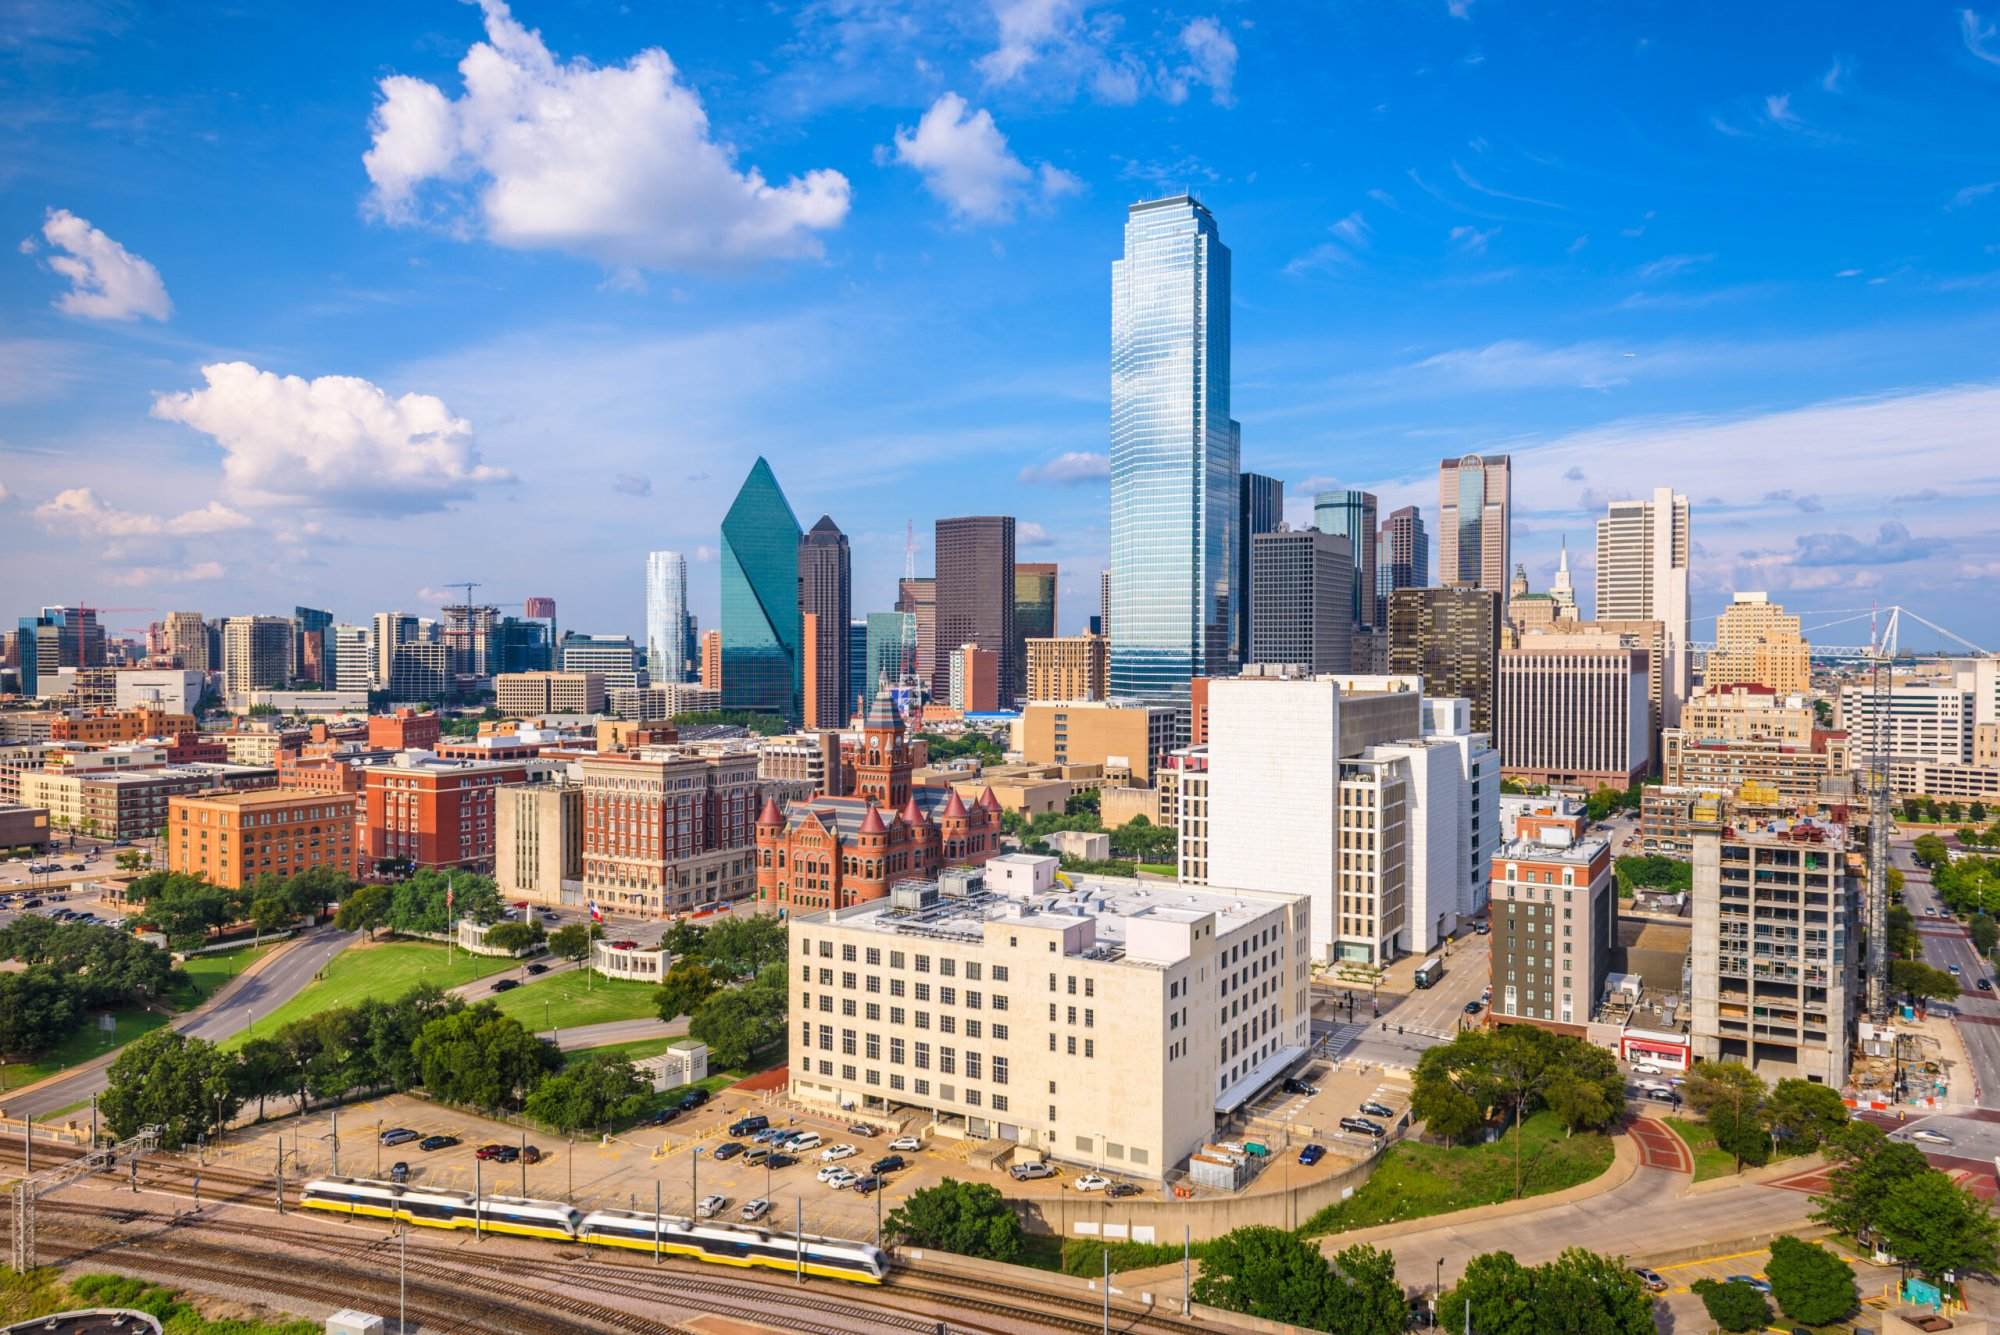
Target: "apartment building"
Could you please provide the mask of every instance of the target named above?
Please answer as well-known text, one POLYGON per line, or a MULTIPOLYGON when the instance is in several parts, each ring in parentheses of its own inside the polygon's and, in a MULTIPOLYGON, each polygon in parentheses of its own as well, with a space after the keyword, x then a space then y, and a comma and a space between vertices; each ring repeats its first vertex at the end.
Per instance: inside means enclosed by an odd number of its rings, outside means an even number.
POLYGON ((1722 801, 1699 812, 1693 835, 1692 1041, 1697 1059, 1742 1061, 1770 1080, 1795 1077, 1839 1087, 1846 1078, 1859 996, 1860 941, 1857 878, 1849 872, 1845 826, 1806 819, 1752 825, 1739 822, 1730 804, 1722 801))
POLYGON ((1024 708, 1019 726, 1024 760, 1031 764, 1100 765, 1128 769, 1133 783, 1149 787, 1158 764, 1176 745, 1176 710, 1169 706, 1117 701, 1034 702, 1024 708))
POLYGON ((1736 791, 1751 786, 1769 790, 1791 804, 1809 804, 1850 781, 1857 758, 1847 733, 1813 727, 1811 707, 1766 710, 1773 714, 1795 713, 1804 719, 1803 737, 1798 737, 1789 721, 1773 720, 1771 730, 1759 736, 1744 725, 1756 719, 1754 714, 1737 714, 1728 720, 1739 727, 1736 736, 1703 735, 1690 728, 1665 730, 1662 740, 1662 782, 1668 786, 1736 791))
MULTIPOLYGON (((1245 662, 1264 664, 1291 664, 1313 673, 1348 671, 1352 665, 1352 639, 1363 621, 1372 626, 1374 604, 1371 560, 1366 619, 1357 615, 1362 597, 1357 580, 1360 563, 1349 536, 1315 528, 1296 530, 1281 526, 1277 530, 1254 535, 1250 541, 1251 565, 1248 575, 1253 603, 1245 662)), ((1367 515, 1373 516, 1373 497, 1361 492, 1328 493, 1341 501, 1337 510, 1373 527, 1362 513, 1360 497, 1368 502, 1367 515)))
POLYGON ((1078 636, 1030 638, 1025 641, 1027 699, 1031 702, 1097 701, 1105 698, 1108 684, 1108 643, 1103 636, 1087 632, 1078 636))
POLYGON ((50 740, 98 745, 131 742, 152 738, 176 737, 197 731, 193 715, 170 713, 147 705, 115 711, 68 715, 57 718, 51 725, 50 740))
POLYGON ((1653 763, 1647 654, 1620 635, 1553 634, 1523 637, 1520 646, 1504 648, 1499 655, 1497 748, 1502 758, 1503 774, 1533 784, 1570 784, 1627 788, 1649 773, 1653 763))
MULTIPOLYGON (((1498 654, 1502 639, 1502 593, 1497 585, 1486 587, 1400 588, 1389 593, 1387 666, 1390 675, 1421 677, 1426 692, 1436 698, 1464 698, 1470 701, 1472 729, 1497 739, 1495 700, 1498 654)), ((1480 567, 1475 564, 1466 578, 1475 578, 1480 567)))
POLYGON ((1702 675, 1704 685, 1711 689, 1738 683, 1759 685, 1781 695, 1802 694, 1810 690, 1810 648, 1801 633, 1801 618, 1788 614, 1764 592, 1738 592, 1718 619, 1715 648, 1708 654, 1702 675))
POLYGON ((1518 1020, 1583 1035, 1602 992, 1617 942, 1618 908, 1609 840, 1601 836, 1572 837, 1577 825, 1559 820, 1531 821, 1531 831, 1498 848, 1491 859, 1491 1009, 1496 1020, 1518 1020))
POLYGON ((605 907, 653 917, 682 912, 702 904, 746 898, 756 890, 756 844, 759 791, 756 756, 749 754, 706 755, 676 746, 646 746, 637 750, 585 758, 576 764, 582 795, 581 883, 584 896, 605 907))
POLYGON ((216 789, 244 790, 274 787, 277 775, 274 768, 231 765, 195 764, 134 769, 53 769, 21 774, 20 794, 23 804, 48 808, 51 827, 103 839, 152 837, 167 828, 170 798, 216 789))
POLYGON ((231 696, 284 685, 291 671, 293 652, 293 624, 289 618, 270 616, 234 616, 224 623, 223 642, 225 690, 231 696))
POLYGON ((578 907, 584 902, 581 890, 584 811, 583 790, 580 784, 565 782, 540 782, 503 786, 496 795, 494 875, 500 898, 507 903, 525 899, 537 903, 578 907))
POLYGON ((190 873, 225 889, 239 889, 257 876, 268 874, 281 878, 326 865, 348 874, 354 867, 355 798, 273 787, 267 790, 171 797, 167 804, 166 866, 169 871, 190 873))
POLYGON ((1884 749, 1891 757, 1945 764, 1972 762, 1979 700, 1978 692, 1957 684, 1934 685, 1892 680, 1886 714, 1878 721, 1876 695, 1871 685, 1864 681, 1842 685, 1835 701, 1835 725, 1849 732, 1859 753, 1865 756, 1884 749))
POLYGON ((605 712, 607 704, 607 679, 602 673, 585 671, 502 673, 494 678, 495 706, 503 715, 519 718, 533 718, 551 714, 597 714, 605 712))
POLYGON ((918 1107, 976 1137, 1015 1141, 1059 1160, 1158 1180, 1215 1135, 1219 1118, 1237 1110, 1307 1055, 1310 1039, 1307 915, 1303 896, 1235 889, 1205 890, 1091 876, 1054 880, 1057 858, 1015 854, 894 888, 889 897, 796 919, 790 936, 792 1096, 832 1109, 918 1107))
POLYGON ((523 782, 528 776, 524 763, 445 759, 423 750, 398 751, 386 762, 365 767, 361 802, 357 810, 356 855, 360 866, 387 859, 405 860, 421 867, 463 867, 484 872, 492 867, 495 847, 497 793, 502 786, 523 782))

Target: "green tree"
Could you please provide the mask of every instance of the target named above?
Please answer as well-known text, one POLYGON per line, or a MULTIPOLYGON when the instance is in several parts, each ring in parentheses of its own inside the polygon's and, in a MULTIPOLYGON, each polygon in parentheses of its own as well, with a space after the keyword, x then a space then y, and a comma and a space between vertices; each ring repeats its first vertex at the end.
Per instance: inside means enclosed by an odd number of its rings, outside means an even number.
POLYGON ((1614 874, 1621 896, 1629 898, 1639 888, 1657 889, 1665 893, 1691 890, 1693 869, 1690 862, 1658 855, 1618 857, 1614 862, 1614 874))
POLYGON ((263 935, 276 932, 290 925, 294 917, 294 912, 290 901, 280 893, 263 893, 252 900, 249 909, 249 915, 260 941, 263 935))
POLYGON ((527 1097, 525 1108, 528 1115, 562 1132, 605 1126, 618 1119, 635 1115, 643 1108, 649 1089, 630 1061, 605 1053, 593 1054, 565 1071, 543 1079, 527 1097))
POLYGON ((767 965, 785 963, 788 949, 788 930, 784 920, 771 915, 759 915, 725 917, 706 930, 700 940, 700 956, 713 972, 723 978, 752 978, 767 965))
POLYGON ((460 871, 446 873, 433 868, 422 868, 394 887, 386 924, 394 931, 405 933, 444 933, 456 918, 488 923, 499 918, 501 905, 491 877, 460 871))
POLYGON ((1790 1319, 1809 1325, 1828 1325, 1855 1309, 1858 1297, 1854 1271, 1846 1261, 1819 1246, 1786 1234, 1772 1241, 1766 1275, 1779 1309, 1790 1319))
POLYGON ((662 1020, 672 1020, 681 1016, 693 1016, 719 988, 709 967, 697 961, 684 959, 669 967, 655 995, 658 1012, 662 1020))
POLYGON ((2000 926, 1991 914, 1982 911, 1973 915, 1968 924, 1968 931, 1975 950, 1982 956, 1989 956, 1993 954, 1996 944, 2000 944, 2000 926))
POLYGON ((1474 1328, 1482 1335, 1653 1335, 1652 1303, 1637 1276, 1618 1259, 1572 1247, 1552 1261, 1540 1266, 1523 1266, 1506 1252, 1488 1253, 1472 1258, 1459 1282, 1444 1295, 1439 1305, 1439 1328, 1447 1332, 1474 1328))
POLYGON ((1799 1153, 1816 1149, 1825 1140, 1841 1131, 1849 1122, 1848 1110, 1837 1089, 1803 1079, 1781 1079, 1770 1093, 1765 1110, 1767 1125, 1799 1153))
POLYGON ((689 1034, 707 1045, 714 1063, 723 1068, 743 1068, 749 1066, 757 1055, 774 1047, 784 1039, 788 1004, 784 966, 768 966, 751 984, 713 994, 690 1019, 689 1034))
POLYGON ((1770 1319, 1769 1307, 1764 1295, 1750 1285, 1737 1281, 1723 1283, 1710 1279, 1700 1279, 1693 1286, 1693 1290, 1702 1300, 1709 1317, 1722 1330, 1738 1333, 1761 1329, 1770 1319))
POLYGON ((1914 1003, 1957 999, 1961 990, 1958 981, 1946 971, 1912 959, 1891 959, 1890 964, 1890 982, 1892 987, 1903 993, 1914 1003))
POLYGON ((1891 1190, 1904 1181, 1929 1171, 1928 1161, 1914 1144, 1889 1141, 1879 1128, 1865 1122, 1853 1122, 1825 1142, 1825 1149, 1834 1166, 1828 1175, 1826 1190, 1812 1198, 1817 1207, 1812 1218, 1850 1236, 1863 1237, 1873 1233, 1882 1205, 1891 1190))
POLYGON ((283 881, 283 893, 292 904, 296 916, 315 920, 326 912, 328 907, 342 901, 353 890, 353 878, 337 867, 323 864, 292 875, 283 881))
POLYGON ((562 926, 549 936, 549 946, 552 952, 563 959, 574 962, 583 960, 589 956, 591 948, 591 936, 589 930, 579 923, 562 926))
POLYGON ((1875 1227, 1881 1243, 1897 1258, 1936 1280, 1949 1271, 1961 1276, 1974 1272, 1991 1273, 2000 1262, 2000 1226, 1985 1204, 1941 1171, 1929 1169, 1893 1184, 1881 1201, 1875 1227))
POLYGON ((1976 823, 1983 823, 1987 818, 1988 810, 1983 801, 1975 800, 1969 804, 1967 812, 1970 819, 1976 823))
POLYGON ((517 954, 532 948, 545 938, 546 932, 540 923, 510 921, 500 923, 489 929, 484 939, 485 943, 493 948, 517 954))
POLYGON ((1763 1117, 1767 1090, 1760 1076, 1740 1062, 1705 1062, 1693 1068, 1684 1090, 1691 1107, 1707 1120, 1719 1148, 1732 1154, 1738 1172, 1746 1161, 1759 1165, 1768 1159, 1767 1128, 1763 1117))
POLYGON ((1272 1227, 1250 1226, 1236 1229, 1210 1241, 1204 1251, 1201 1272, 1192 1290, 1194 1302, 1267 1320, 1318 1328, 1333 1328, 1322 1324, 1335 1278, 1317 1246, 1288 1231, 1272 1227))
POLYGON ((677 957, 701 957, 703 953, 702 943, 707 931, 702 925, 686 918, 681 918, 674 921, 663 937, 662 946, 670 954, 677 957))
POLYGON ((916 1190, 886 1218, 884 1230, 911 1245, 1006 1262, 1016 1258, 1024 1242, 1020 1221, 1000 1191, 995 1186, 962 1182, 948 1177, 936 1186, 916 1190))
POLYGON ((1912 847, 1912 855, 1917 862, 1928 869, 1934 870, 1950 861, 1949 849, 1942 839, 1934 833, 1928 833, 1915 838, 1912 847))
POLYGON ((289 1089, 286 1084, 293 1074, 285 1045, 274 1037, 259 1037, 248 1040, 237 1053, 237 1060, 229 1072, 230 1085, 240 1105, 254 1098, 257 1102, 257 1120, 263 1120, 267 1098, 287 1094, 296 1088, 295 1081, 289 1089))
POLYGON ((1393 1253, 1366 1245, 1357 1245, 1343 1249, 1332 1258, 1332 1269, 1337 1285, 1330 1294, 1329 1308, 1322 1313, 1326 1329, 1353 1335, 1399 1335, 1407 1325, 1409 1313, 1404 1288, 1397 1276, 1393 1253))
POLYGON ((99 1100, 99 1110, 112 1131, 122 1139, 151 1124, 161 1127, 161 1147, 170 1151, 191 1143, 201 1134, 215 1134, 241 1106, 229 1077, 233 1061, 210 1043, 167 1029, 156 1029, 125 1046, 107 1072, 107 1087, 99 1100))
POLYGON ((1546 1092, 1546 1104, 1564 1123, 1568 1133, 1572 1136, 1578 1128, 1604 1125, 1623 1110, 1623 1098, 1613 1098, 1602 1083, 1575 1071, 1565 1070, 1558 1072, 1549 1082, 1546 1092))
POLYGON ((357 887, 341 902, 333 921, 336 928, 345 931, 363 930, 372 940, 375 930, 386 924, 392 900, 392 889, 386 885, 372 884, 357 887))
POLYGON ((1451 1043, 1429 1048, 1421 1055, 1413 1080, 1411 1112, 1424 1123, 1428 1133, 1452 1143, 1470 1136, 1484 1124, 1489 1098, 1485 1066, 1481 1062, 1487 1031, 1471 1031, 1460 1035, 1451 1043))
POLYGON ((424 1087, 436 1098, 486 1109, 519 1107, 523 1098, 543 1076, 561 1064, 560 1054, 488 1002, 447 1014, 427 1022, 416 1039, 414 1050, 424 1087))
POLYGON ((36 1056, 54 1046, 77 1028, 85 1013, 79 984, 48 965, 37 965, 21 971, 0 973, 0 1053, 12 1058, 36 1056))
POLYGON ((1892 960, 1917 958, 1921 951, 1921 943, 1911 911, 1902 903, 1891 903, 1888 912, 1888 949, 1892 960))

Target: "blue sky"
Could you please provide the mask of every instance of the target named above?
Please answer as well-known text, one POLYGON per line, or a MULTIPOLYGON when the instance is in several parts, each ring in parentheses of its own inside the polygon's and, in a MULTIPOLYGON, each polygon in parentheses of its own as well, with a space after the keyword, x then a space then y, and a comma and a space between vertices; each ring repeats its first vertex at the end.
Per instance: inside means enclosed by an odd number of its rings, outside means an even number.
POLYGON ((645 550, 688 551, 696 612, 714 623, 716 525, 755 456, 768 455, 803 524, 829 511, 854 540, 856 613, 889 605, 912 520, 924 571, 936 516, 1005 511, 1021 520, 1020 558, 1060 561, 1065 629, 1092 613, 1106 545, 1109 272, 1128 202, 1190 188, 1211 207, 1234 254, 1234 397, 1247 467, 1284 478, 1297 516, 1315 487, 1360 485, 1436 516, 1435 462, 1475 449, 1517 456, 1515 551, 1542 588, 1564 533, 1588 588, 1592 521, 1606 499, 1673 485, 1694 500, 1696 616, 1751 588, 1813 613, 1899 601, 1986 645, 1999 640, 2000 160, 2000 4, 1768 4, 1748 23, 1737 6, 1405 0, 1299 5, 845 0, 806 6, 535 0, 226 8, 9 0, 0 29, 0 213, 18 245, 0 253, 0 584, 18 610, 78 598, 138 610, 106 620, 136 626, 166 611, 429 610, 451 580, 479 579, 496 602, 554 594, 568 627, 639 632, 645 550))

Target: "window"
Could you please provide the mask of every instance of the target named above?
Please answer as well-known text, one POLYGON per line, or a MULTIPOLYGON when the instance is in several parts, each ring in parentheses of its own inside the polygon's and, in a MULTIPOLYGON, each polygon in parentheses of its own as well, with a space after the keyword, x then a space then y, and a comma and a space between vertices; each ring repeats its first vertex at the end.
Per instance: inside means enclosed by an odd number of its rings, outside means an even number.
POLYGON ((850 943, 841 945, 841 958, 843 962, 855 962, 857 955, 856 947, 850 943))
POLYGON ((898 998, 905 996, 905 980, 893 977, 889 981, 889 995, 898 998))
POLYGON ((842 978, 842 987, 851 991, 857 986, 857 976, 854 972, 848 971, 844 971, 841 976, 842 978))
POLYGON ((890 1023, 893 1025, 901 1025, 905 1023, 906 1011, 901 1007, 890 1007, 890 1023))
POLYGON ((992 968, 992 980, 996 982, 1008 982, 1008 966, 1001 964, 994 964, 992 968))
POLYGON ((892 950, 890 953, 890 968, 899 970, 905 968, 905 956, 903 952, 892 950))
POLYGON ((1008 1025, 996 1023, 991 1026, 992 1037, 997 1041, 1005 1041, 1009 1038, 1008 1025))
POLYGON ((870 1002, 865 1005, 865 1018, 872 1022, 879 1022, 881 1017, 881 1008, 878 1003, 870 1002))
POLYGON ((926 1042, 919 1041, 914 1044, 914 1066, 920 1070, 929 1070, 931 1063, 931 1045, 926 1042))
POLYGON ((1008 1098, 1004 1095, 994 1094, 989 1102, 993 1111, 997 1113, 1005 1113, 1008 1109, 1008 1098))
POLYGON ((931 956, 920 954, 915 957, 915 971, 919 973, 929 973, 931 969, 931 956))
POLYGON ((823 1050, 830 1051, 833 1046, 833 1028, 828 1025, 820 1025, 818 1033, 818 1047, 823 1050))
POLYGON ((967 1008, 976 1010, 981 1008, 982 1001, 980 992, 968 991, 965 995, 964 1003, 967 1008))
POLYGON ((965 1033, 967 1037, 976 1039, 982 1037, 982 1028, 980 1020, 968 1019, 965 1023, 965 1033))
POLYGON ((997 1055, 992 1058, 991 1069, 992 1082, 997 1085, 1004 1085, 1008 1083, 1009 1071, 1009 1058, 997 1055))
POLYGON ((939 972, 942 977, 954 977, 956 962, 952 957, 942 957, 939 961, 939 972))
POLYGON ((964 1054, 964 1075, 969 1080, 976 1080, 981 1078, 982 1072, 982 1055, 974 1051, 969 1051, 964 1054))
POLYGON ((1073 1036, 1069 1036, 1066 1041, 1067 1049, 1067 1055, 1074 1056, 1077 1054, 1077 1039, 1073 1036))
POLYGON ((939 1000, 940 1004, 948 1006, 957 1004, 957 989, 949 986, 942 986, 939 990, 939 1000))
POLYGON ((1008 1000, 1006 995, 1002 994, 994 994, 991 999, 991 1008, 998 1011, 1004 1011, 1008 1009, 1008 1000))
POLYGON ((841 1029, 841 1051, 843 1055, 852 1056, 856 1054, 856 1036, 855 1031, 848 1029, 841 1029))
POLYGON ((905 1043, 903 1039, 891 1036, 889 1043, 889 1059, 892 1064, 905 1064, 905 1043))
POLYGON ((957 1061, 957 1054, 956 1049, 949 1047, 941 1047, 938 1052, 939 1070, 940 1074, 955 1074, 957 1061))
POLYGON ((927 1097, 930 1092, 930 1082, 926 1079, 919 1078, 914 1081, 914 1094, 921 1097, 927 1097))
POLYGON ((869 1031, 864 1038, 864 1056, 870 1060, 880 1060, 880 1040, 878 1034, 869 1031))
POLYGON ((881 948, 871 946, 865 950, 865 963, 870 966, 879 966, 881 959, 881 948))
POLYGON ((920 982, 915 986, 915 1000, 922 1002, 929 1002, 932 998, 932 991, 929 984, 920 982))
POLYGON ((892 1072, 889 1076, 889 1088, 893 1091, 901 1091, 905 1089, 905 1079, 901 1074, 892 1072))
POLYGON ((881 980, 879 976, 870 974, 865 978, 865 991, 872 994, 879 994, 881 990, 881 980))

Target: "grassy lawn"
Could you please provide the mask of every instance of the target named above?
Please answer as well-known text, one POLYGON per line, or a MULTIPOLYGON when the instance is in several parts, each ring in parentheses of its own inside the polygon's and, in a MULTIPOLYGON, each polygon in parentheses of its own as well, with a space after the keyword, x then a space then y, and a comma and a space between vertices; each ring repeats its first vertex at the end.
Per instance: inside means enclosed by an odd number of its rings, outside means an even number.
MULTIPOLYGON (((515 966, 519 962, 503 957, 488 957, 453 951, 447 965, 447 946, 422 941, 390 941, 377 944, 356 943, 332 958, 319 978, 270 1015, 258 1017, 256 1030, 269 1037, 287 1023, 324 1010, 355 1003, 369 996, 393 1001, 421 981, 430 981, 445 990, 515 966)), ((222 1043, 223 1048, 234 1050, 249 1040, 248 1030, 222 1043)))
MULTIPOLYGON (((1514 1140, 1511 1133, 1490 1144, 1449 1148, 1407 1140, 1388 1152, 1371 1178, 1347 1200, 1317 1212, 1300 1230, 1309 1237, 1425 1217, 1514 1199, 1514 1140)), ((1614 1156, 1612 1141, 1599 1133, 1581 1133, 1569 1138, 1559 1118, 1544 1111, 1527 1119, 1521 1148, 1522 1196, 1547 1194, 1589 1181, 1609 1169, 1614 1156)))
POLYGON ((595 1023, 657 1017, 653 984, 623 979, 605 979, 577 969, 540 979, 493 998, 502 1013, 512 1016, 532 1031, 545 1032, 551 1025, 566 1029, 595 1023))
POLYGON ((662 1037, 565 1051, 566 1064, 573 1065, 587 1058, 601 1054, 606 1054, 635 1062, 642 1059, 657 1056, 663 1053, 674 1043, 685 1040, 675 1037, 662 1037))
MULTIPOLYGON (((1698 1182, 1735 1175, 1737 1166, 1732 1155, 1716 1146, 1712 1130, 1704 1121, 1685 1118, 1664 1118, 1664 1123, 1690 1148, 1695 1164, 1693 1181, 1698 1182)), ((1784 1151, 1781 1145, 1781 1151, 1772 1162, 1796 1156, 1784 1151)))
POLYGON ((1142 863, 1137 863, 1137 870, 1158 875, 1171 876, 1177 872, 1176 864, 1142 863))
POLYGON ((275 943, 261 946, 247 945, 236 949, 192 957, 183 963, 182 969, 190 982, 173 1000, 179 1009, 187 1009, 206 1000, 250 965, 274 948, 275 943))

